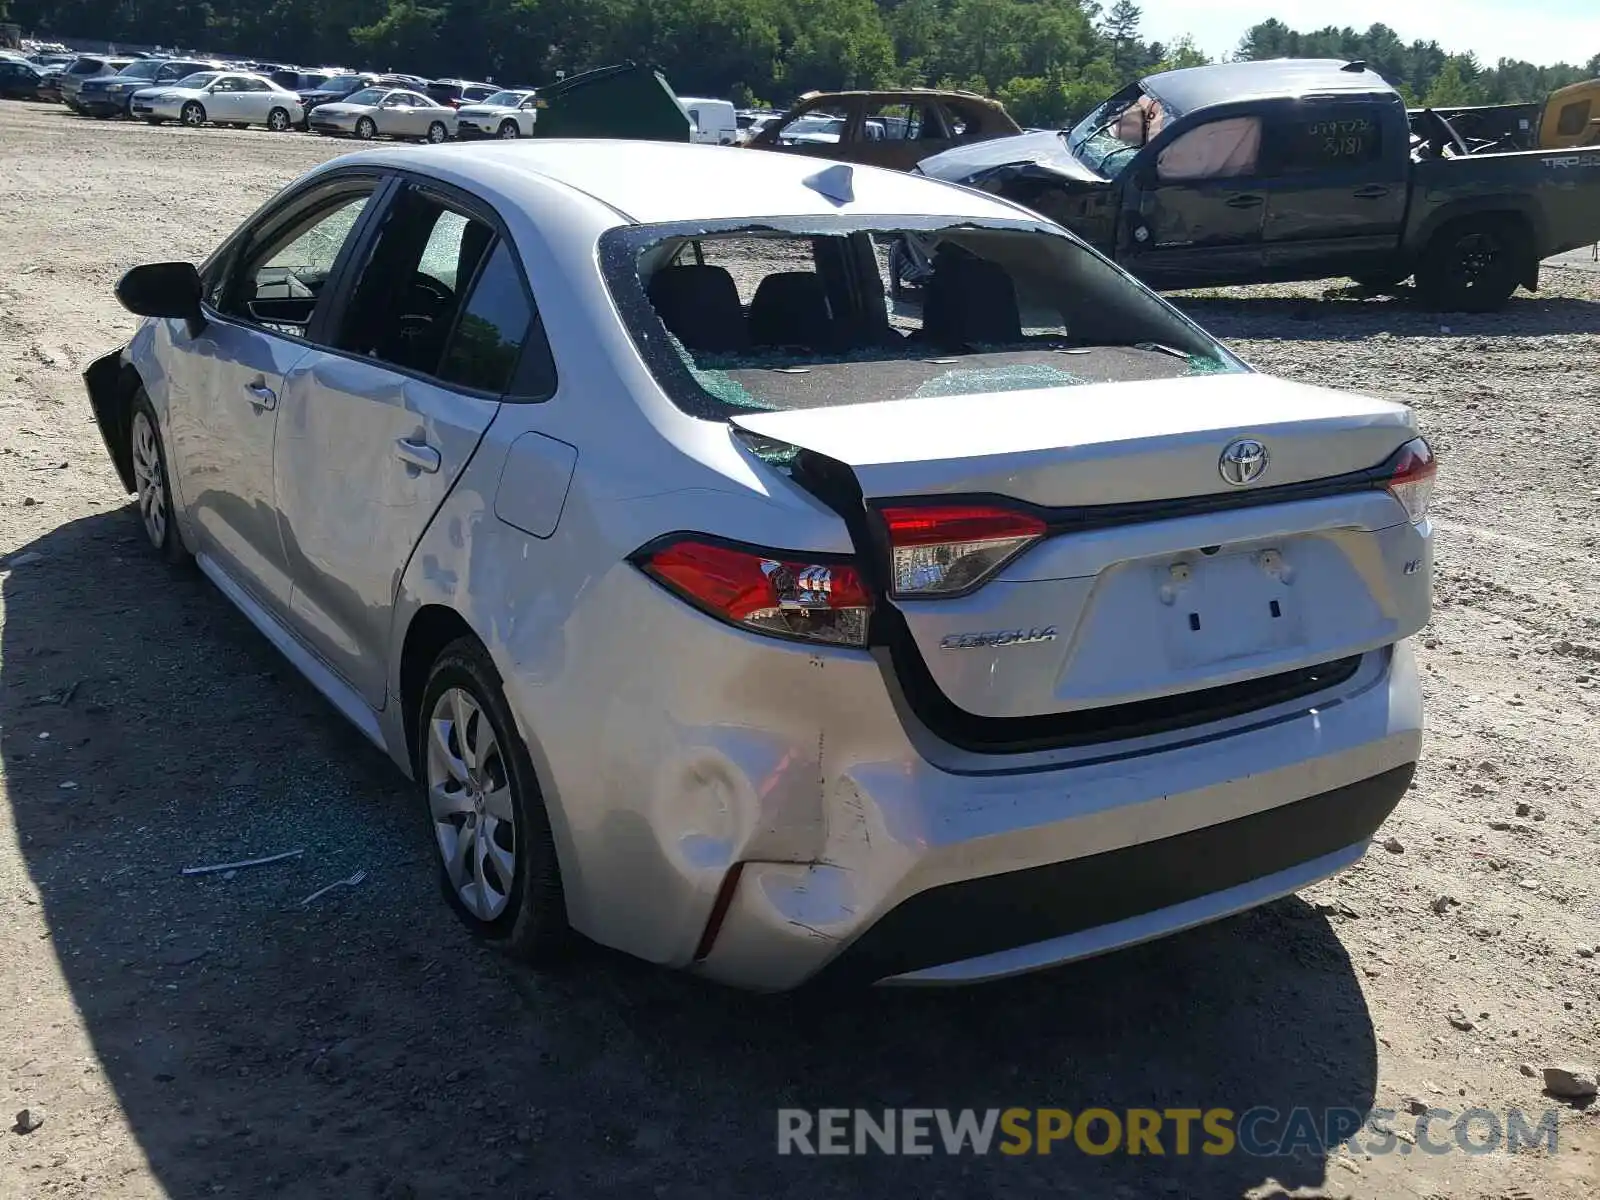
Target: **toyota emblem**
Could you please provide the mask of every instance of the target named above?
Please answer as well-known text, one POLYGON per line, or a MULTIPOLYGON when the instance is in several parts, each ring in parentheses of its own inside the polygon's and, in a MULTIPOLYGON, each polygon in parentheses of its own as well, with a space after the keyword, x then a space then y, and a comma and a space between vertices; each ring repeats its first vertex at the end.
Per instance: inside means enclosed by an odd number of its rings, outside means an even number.
POLYGON ((1266 471, 1269 461, 1268 451, 1263 443, 1254 439, 1245 438, 1232 441, 1223 451, 1219 460, 1219 470, 1222 477, 1229 485, 1245 486, 1261 478, 1266 471))

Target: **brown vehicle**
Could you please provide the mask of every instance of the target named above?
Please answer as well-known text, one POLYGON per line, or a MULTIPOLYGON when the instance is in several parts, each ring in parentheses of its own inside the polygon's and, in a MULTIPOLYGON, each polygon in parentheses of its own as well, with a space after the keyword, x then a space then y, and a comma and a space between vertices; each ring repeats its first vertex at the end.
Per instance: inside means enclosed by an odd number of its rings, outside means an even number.
POLYGON ((969 92, 918 89, 806 94, 783 116, 771 121, 747 144, 752 148, 803 154, 907 171, 925 158, 951 148, 1022 132, 1000 103, 969 92))

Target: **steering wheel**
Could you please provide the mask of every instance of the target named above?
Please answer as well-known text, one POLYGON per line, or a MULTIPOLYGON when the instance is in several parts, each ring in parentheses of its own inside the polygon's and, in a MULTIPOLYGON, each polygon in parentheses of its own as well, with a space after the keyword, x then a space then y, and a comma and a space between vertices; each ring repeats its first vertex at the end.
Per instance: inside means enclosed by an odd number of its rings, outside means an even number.
POLYGON ((402 301, 402 309, 397 320, 397 332, 401 344, 409 348, 415 346, 432 335, 437 319, 454 305, 455 296, 445 285, 428 275, 416 271, 412 277, 402 301))

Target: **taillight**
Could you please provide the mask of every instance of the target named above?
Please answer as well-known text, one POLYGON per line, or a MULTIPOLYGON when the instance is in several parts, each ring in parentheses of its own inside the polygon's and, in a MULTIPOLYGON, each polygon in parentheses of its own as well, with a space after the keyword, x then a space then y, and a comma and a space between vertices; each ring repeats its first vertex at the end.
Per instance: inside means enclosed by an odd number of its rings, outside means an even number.
POLYGON ((699 608, 732 624, 767 634, 848 646, 865 646, 872 605, 870 595, 857 568, 842 561, 817 561, 795 555, 736 547, 687 536, 646 548, 633 559, 645 573, 699 608))
POLYGON ((975 589, 1045 534, 1047 523, 1035 516, 1006 508, 978 505, 920 505, 913 507, 894 507, 881 510, 891 550, 891 586, 895 596, 932 598, 956 595, 975 589))
POLYGON ((1412 523, 1417 524, 1425 519, 1437 473, 1437 461, 1427 441, 1420 436, 1403 446, 1395 457, 1395 468, 1386 488, 1404 507, 1412 523))

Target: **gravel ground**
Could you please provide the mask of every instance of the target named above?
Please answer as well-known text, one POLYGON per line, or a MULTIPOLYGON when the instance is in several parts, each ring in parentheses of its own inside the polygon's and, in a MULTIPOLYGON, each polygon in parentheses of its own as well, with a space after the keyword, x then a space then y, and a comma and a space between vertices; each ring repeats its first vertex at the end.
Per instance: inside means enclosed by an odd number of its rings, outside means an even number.
POLYGON ((1246 289, 1185 298, 1186 306, 1260 369, 1409 400, 1442 450, 1436 618, 1419 645, 1431 722, 1418 781, 1361 867, 1300 897, 1170 941, 1006 985, 949 993, 760 998, 729 992, 594 951, 562 975, 533 977, 467 941, 437 895, 422 810, 400 781, 208 586, 151 561, 93 427, 77 373, 133 328, 110 295, 120 271, 142 260, 201 256, 280 184, 341 148, 307 136, 130 127, 7 102, 0 115, 0 798, 0 1089, 44 1123, 0 1133, 0 1197, 282 1196, 1228 1196, 1317 1195, 1525 1200, 1596 1195, 1600 1117, 1549 1098, 1521 1066, 1600 1059, 1598 712, 1600 708, 1600 407, 1600 274, 1549 268, 1542 292, 1491 316, 1438 319, 1394 301, 1325 300, 1319 287, 1246 289), (800 1159, 775 1156, 775 1107, 1157 1107, 1397 1110, 1394 1153, 1168 1156, 800 1159), (1441 1108, 1559 1112, 1559 1151, 1425 1154, 1411 1142, 1410 1102, 1441 1108), (300 858, 230 876, 180 877, 180 867, 297 849, 300 858), (312 890, 364 868, 367 881, 300 907, 312 890))

